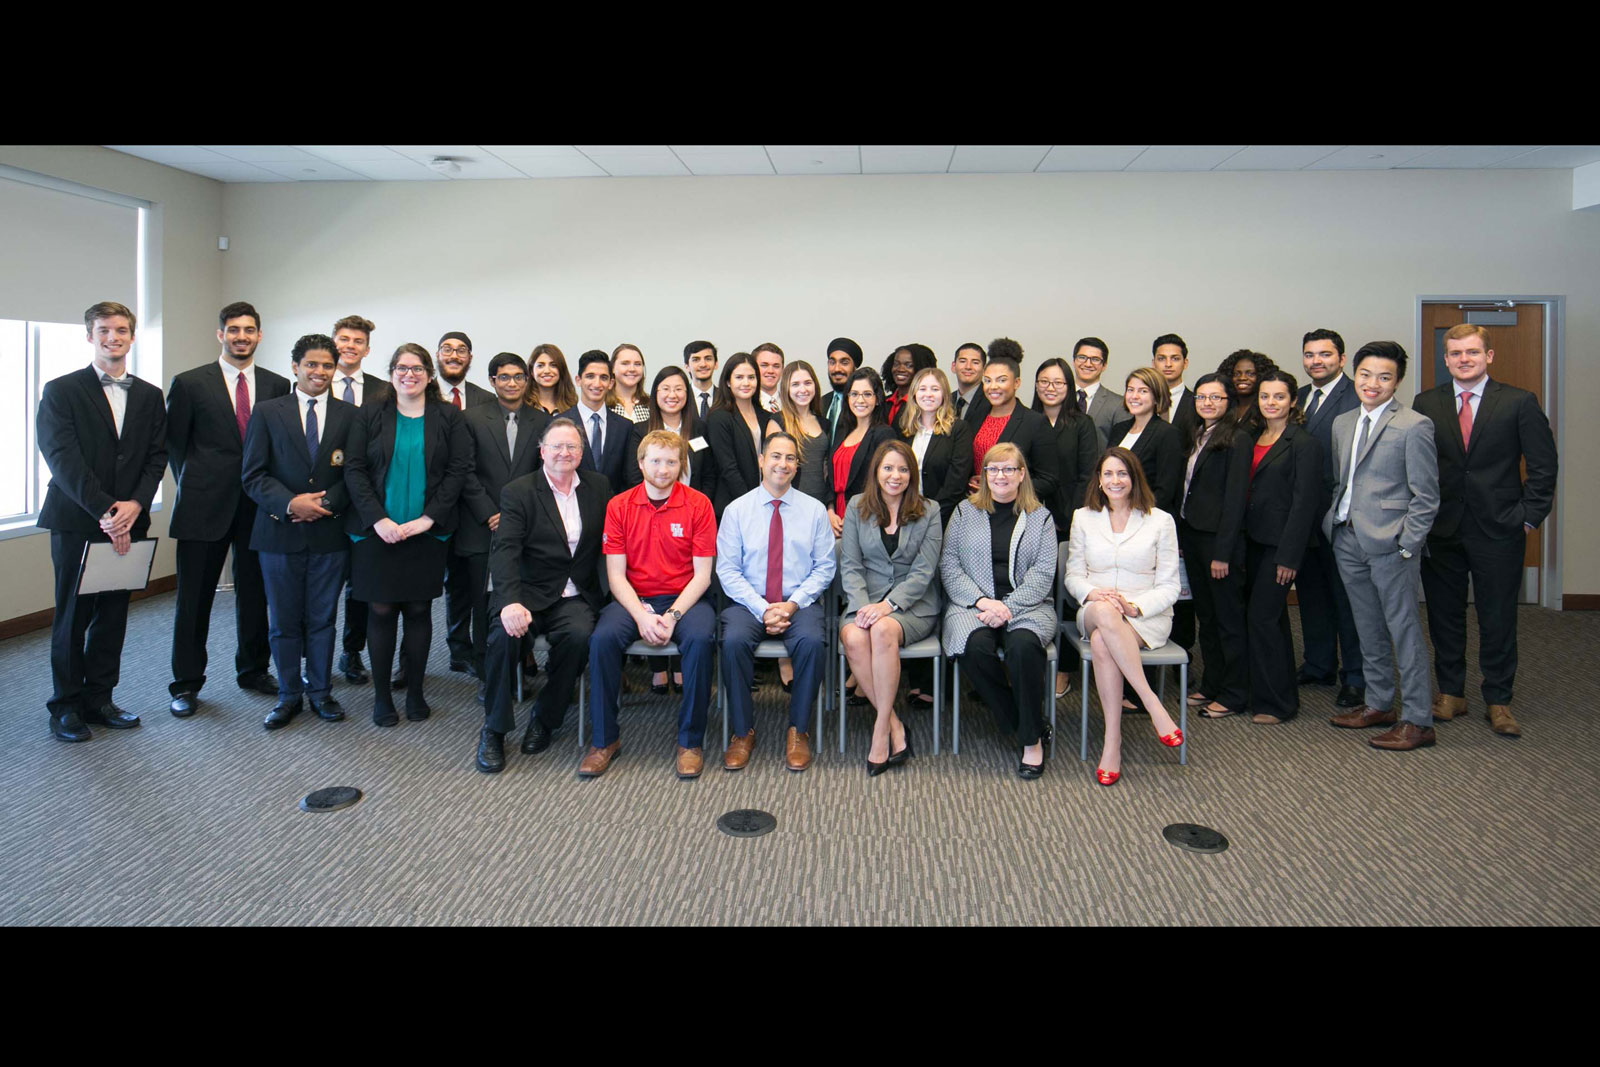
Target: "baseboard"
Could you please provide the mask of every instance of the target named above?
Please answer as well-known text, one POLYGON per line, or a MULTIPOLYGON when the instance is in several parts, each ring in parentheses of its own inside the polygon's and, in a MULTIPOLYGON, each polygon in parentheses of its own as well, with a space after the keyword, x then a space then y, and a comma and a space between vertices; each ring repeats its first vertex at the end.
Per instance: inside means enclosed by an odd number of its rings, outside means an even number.
MULTIPOLYGON (((40 629, 48 628, 53 624, 54 608, 39 611, 0 622, 0 641, 40 629)), ((145 589, 131 594, 130 601, 136 601, 152 596, 175 591, 176 585, 175 574, 163 577, 151 579, 145 589)))
POLYGON ((1591 611, 1600 610, 1600 594, 1562 594, 1562 605, 1563 611, 1591 611))

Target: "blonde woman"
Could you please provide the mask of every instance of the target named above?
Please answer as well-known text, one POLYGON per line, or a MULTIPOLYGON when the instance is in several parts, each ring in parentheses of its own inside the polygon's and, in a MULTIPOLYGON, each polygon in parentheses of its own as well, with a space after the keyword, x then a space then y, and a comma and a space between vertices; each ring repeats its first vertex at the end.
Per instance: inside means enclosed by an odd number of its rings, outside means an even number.
POLYGON ((645 364, 641 351, 633 344, 621 344, 614 349, 611 358, 613 384, 605 399, 606 405, 623 417, 636 424, 648 422, 650 415, 649 400, 644 390, 643 382, 646 372, 645 364))
POLYGON ((921 493, 939 505, 942 523, 947 525, 958 504, 965 498, 972 473, 972 431, 966 422, 955 415, 948 379, 942 369, 925 368, 916 372, 909 382, 908 401, 901 410, 895 428, 912 447, 921 471, 921 493))

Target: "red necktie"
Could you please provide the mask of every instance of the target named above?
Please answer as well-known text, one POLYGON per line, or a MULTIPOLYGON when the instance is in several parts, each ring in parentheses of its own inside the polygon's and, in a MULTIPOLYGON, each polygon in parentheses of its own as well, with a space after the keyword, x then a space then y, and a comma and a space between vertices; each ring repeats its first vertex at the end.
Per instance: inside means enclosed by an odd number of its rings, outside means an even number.
POLYGON ((765 597, 770 604, 783 603, 783 524, 780 510, 781 500, 772 500, 773 514, 770 522, 765 597))
POLYGON ((452 387, 452 402, 458 410, 462 410, 462 403, 460 397, 460 392, 458 387, 452 387))
POLYGON ((1458 418, 1458 422, 1464 448, 1469 445, 1473 419, 1473 415, 1471 401, 1474 395, 1470 393, 1463 393, 1460 398, 1461 406, 1458 418))
POLYGON ((248 385, 245 375, 241 372, 237 378, 235 412, 237 425, 241 440, 244 438, 250 413, 250 399, 248 385))

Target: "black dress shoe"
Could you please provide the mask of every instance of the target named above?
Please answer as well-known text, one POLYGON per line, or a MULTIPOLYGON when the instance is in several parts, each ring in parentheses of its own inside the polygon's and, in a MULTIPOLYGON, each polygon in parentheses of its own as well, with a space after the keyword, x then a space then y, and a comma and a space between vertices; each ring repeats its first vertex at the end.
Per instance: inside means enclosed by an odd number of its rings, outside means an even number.
POLYGON ((530 720, 521 742, 520 751, 524 754, 536 754, 548 748, 551 742, 551 730, 535 717, 530 720))
POLYGON ((303 702, 299 698, 291 702, 281 702, 268 713, 264 720, 264 727, 269 730, 279 729, 288 725, 303 709, 303 702))
POLYGON ((77 712, 68 712, 63 715, 50 717, 50 730, 55 737, 63 741, 72 742, 89 741, 92 737, 92 733, 77 712))
POLYGON ((484 773, 499 773, 504 769, 505 761, 503 735, 484 726, 480 733, 480 740, 476 755, 476 767, 484 773))
POLYGON ((1296 686, 1311 685, 1320 685, 1331 686, 1335 684, 1337 679, 1331 676, 1321 676, 1310 673, 1302 669, 1296 676, 1296 686))
POLYGON ((406 702, 405 717, 411 721, 425 721, 431 716, 431 706, 418 694, 413 698, 409 695, 406 702))
POLYGON ((340 656, 336 668, 343 674, 347 681, 353 684, 366 684, 369 680, 369 676, 366 671, 359 653, 345 653, 340 656))
POLYGON ((1043 776, 1044 764, 1032 765, 1019 761, 1017 772, 1018 777, 1027 780, 1034 780, 1043 776))
POLYGON ((197 709, 198 701, 197 693, 179 693, 172 698, 168 708, 174 717, 184 718, 192 716, 197 709))
POLYGON ((320 701, 312 700, 311 705, 313 709, 320 718, 326 721, 339 721, 345 718, 345 714, 341 704, 331 696, 320 701))
POLYGON ((1365 692, 1364 687, 1358 687, 1347 685, 1342 685, 1335 701, 1336 705, 1340 707, 1352 708, 1361 706, 1365 704, 1365 692))
POLYGON ((897 752, 891 752, 887 760, 888 766, 897 766, 903 764, 914 755, 908 728, 905 732, 905 747, 897 752))
POLYGON ((113 703, 109 702, 97 709, 82 713, 82 720, 86 723, 102 725, 112 729, 130 729, 140 726, 141 722, 139 717, 119 707, 113 703))
POLYGON ((870 760, 866 760, 867 773, 869 777, 875 777, 885 772, 891 766, 891 762, 887 760, 880 763, 876 763, 870 760))
POLYGON ((258 674, 240 676, 237 683, 241 689, 276 696, 279 692, 278 680, 269 672, 264 671, 258 674))

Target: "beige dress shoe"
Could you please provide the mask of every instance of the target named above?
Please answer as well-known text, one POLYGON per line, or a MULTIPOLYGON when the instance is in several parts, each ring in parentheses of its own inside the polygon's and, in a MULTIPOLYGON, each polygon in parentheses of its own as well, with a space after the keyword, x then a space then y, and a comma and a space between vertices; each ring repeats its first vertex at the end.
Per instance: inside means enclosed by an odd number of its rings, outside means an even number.
POLYGON ((728 771, 740 771, 748 764, 753 748, 755 737, 755 731, 753 727, 746 735, 732 737, 725 752, 724 763, 724 769, 728 771))
POLYGON ((794 772, 803 772, 811 765, 812 755, 808 734, 798 732, 792 725, 788 730, 785 748, 785 756, 787 769, 794 772))
POLYGON ((1488 712, 1491 728, 1499 735, 1509 737, 1521 737, 1520 726, 1512 715, 1508 705, 1488 705, 1488 712))
POLYGON ((1465 698, 1447 695, 1440 693, 1433 696, 1432 712, 1434 719, 1441 721, 1449 721, 1456 717, 1464 716, 1467 710, 1465 698))
POLYGON ((613 760, 620 752, 620 739, 603 748, 590 747, 582 760, 578 769, 578 776, 587 778, 598 777, 606 771, 613 760))
POLYGON ((680 746, 677 748, 676 765, 676 775, 681 780, 698 778, 703 770, 703 751, 700 747, 691 749, 680 746))

